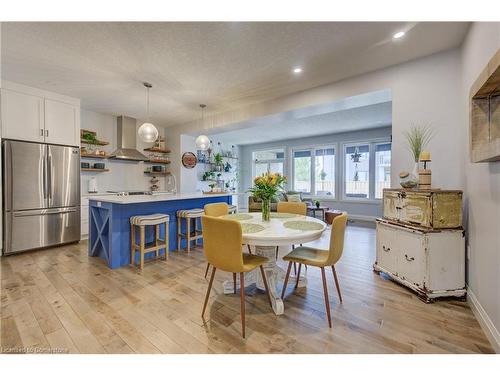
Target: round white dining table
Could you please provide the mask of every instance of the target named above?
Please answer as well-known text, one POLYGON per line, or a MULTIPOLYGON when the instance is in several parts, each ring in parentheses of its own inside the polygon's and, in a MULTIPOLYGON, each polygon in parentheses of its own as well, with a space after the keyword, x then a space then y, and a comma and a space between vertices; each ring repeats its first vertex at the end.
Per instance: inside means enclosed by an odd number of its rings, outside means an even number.
MULTIPOLYGON (((284 314, 284 304, 280 296, 281 292, 277 290, 278 284, 283 281, 286 273, 276 262, 276 246, 285 247, 290 251, 292 245, 302 244, 319 239, 326 228, 326 224, 321 220, 307 216, 281 213, 271 213, 271 221, 263 221, 261 213, 243 213, 223 216, 227 219, 238 220, 242 226, 243 243, 254 247, 252 253, 269 259, 263 266, 268 283, 271 299, 272 307, 276 315, 284 314), (315 228, 300 228, 301 224, 296 222, 312 222, 315 228)), ((265 290, 260 270, 256 269, 245 274, 245 287, 255 284, 258 289, 265 290)), ((225 294, 234 294, 234 285, 232 280, 225 280, 223 284, 225 294)), ((305 286, 307 281, 305 276, 300 276, 299 286, 305 286)), ((295 277, 290 274, 290 284, 293 285, 295 277)), ((309 223, 303 226, 311 226, 309 223)))

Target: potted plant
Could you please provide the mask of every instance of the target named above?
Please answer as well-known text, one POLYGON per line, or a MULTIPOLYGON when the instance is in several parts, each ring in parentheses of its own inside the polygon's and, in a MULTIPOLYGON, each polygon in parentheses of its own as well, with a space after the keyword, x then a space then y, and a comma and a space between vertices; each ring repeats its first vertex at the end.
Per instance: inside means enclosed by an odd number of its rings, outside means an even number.
POLYGON ((216 153, 214 156, 215 170, 218 171, 222 171, 223 165, 223 158, 221 154, 220 153, 216 153))
POLYGON ((354 164, 355 163, 359 163, 360 161, 361 156, 363 156, 359 152, 356 146, 355 151, 350 157, 354 164))
POLYGON ((252 193, 253 197, 262 200, 262 217, 263 221, 270 221, 270 203, 272 199, 276 197, 279 192, 283 192, 286 181, 286 177, 285 177, 278 173, 266 173, 261 176, 254 178, 254 186, 247 191, 250 193, 252 193))
POLYGON ((86 141, 89 145, 90 153, 94 153, 95 149, 96 151, 96 146, 97 146, 99 142, 95 134, 90 132, 85 132, 82 136, 81 138, 86 141))
POLYGON ((410 185, 417 186, 418 182, 418 164, 420 155, 424 148, 429 142, 433 138, 433 133, 432 129, 428 126, 412 125, 411 129, 404 133, 406 140, 407 140, 409 149, 415 162, 413 170, 410 176, 407 176, 407 179, 410 183, 410 185))
POLYGON ((214 177, 214 172, 208 171, 207 171, 203 173, 202 177, 203 181, 212 180, 214 177))
POLYGON ((318 208, 319 210, 320 206, 320 201, 319 200, 315 200, 315 203, 314 201, 316 208, 318 208))

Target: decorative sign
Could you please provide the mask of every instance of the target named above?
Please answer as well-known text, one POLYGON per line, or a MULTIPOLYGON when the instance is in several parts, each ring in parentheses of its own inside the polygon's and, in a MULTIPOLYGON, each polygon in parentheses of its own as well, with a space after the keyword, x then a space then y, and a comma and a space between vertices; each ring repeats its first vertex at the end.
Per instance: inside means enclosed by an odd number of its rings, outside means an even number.
POLYGON ((195 154, 191 152, 185 152, 182 156, 182 163, 185 168, 191 169, 195 167, 197 163, 197 158, 195 154))

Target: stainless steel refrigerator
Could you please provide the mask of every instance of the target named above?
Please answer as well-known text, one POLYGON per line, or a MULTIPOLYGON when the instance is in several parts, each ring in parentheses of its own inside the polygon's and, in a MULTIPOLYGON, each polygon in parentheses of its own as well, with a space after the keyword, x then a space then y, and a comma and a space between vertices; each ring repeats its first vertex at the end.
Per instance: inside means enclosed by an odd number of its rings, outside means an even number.
POLYGON ((79 148, 18 141, 4 140, 2 144, 3 158, 3 181, 4 232, 3 253, 8 254, 28 250, 52 246, 80 240, 80 161, 79 148))

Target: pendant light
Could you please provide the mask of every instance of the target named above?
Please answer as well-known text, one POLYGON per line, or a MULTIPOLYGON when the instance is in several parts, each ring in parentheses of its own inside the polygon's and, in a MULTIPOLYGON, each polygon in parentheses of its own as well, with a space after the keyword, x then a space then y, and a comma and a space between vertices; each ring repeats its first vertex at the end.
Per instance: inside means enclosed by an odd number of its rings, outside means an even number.
POLYGON ((147 88, 147 121, 140 126, 138 130, 138 135, 144 142, 151 143, 157 140, 159 134, 157 128, 150 122, 149 101, 149 90, 153 86, 149 83, 144 81, 143 85, 147 88))
MULTIPOLYGON (((201 135, 196 138, 195 143, 197 148, 204 151, 208 149, 210 145, 210 141, 208 137, 205 135, 201 135)), ((207 106, 204 104, 200 104, 201 112, 201 123, 203 126, 204 116, 204 110, 207 106)))

